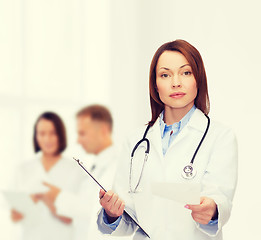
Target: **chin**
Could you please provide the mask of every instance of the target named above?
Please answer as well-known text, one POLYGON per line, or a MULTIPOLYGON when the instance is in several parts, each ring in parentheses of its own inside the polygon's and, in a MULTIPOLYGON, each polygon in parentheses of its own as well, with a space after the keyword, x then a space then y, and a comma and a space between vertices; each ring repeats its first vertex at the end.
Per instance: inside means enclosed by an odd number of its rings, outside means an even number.
POLYGON ((59 154, 57 150, 46 150, 48 151, 43 151, 44 153, 49 155, 54 156, 59 154))
POLYGON ((177 103, 168 105, 167 106, 173 109, 177 109, 182 110, 182 109, 184 110, 189 109, 193 106, 194 102, 193 104, 189 103, 177 103))
POLYGON ((180 105, 176 104, 174 105, 166 106, 174 110, 176 109, 179 110, 185 109, 189 106, 180 105))

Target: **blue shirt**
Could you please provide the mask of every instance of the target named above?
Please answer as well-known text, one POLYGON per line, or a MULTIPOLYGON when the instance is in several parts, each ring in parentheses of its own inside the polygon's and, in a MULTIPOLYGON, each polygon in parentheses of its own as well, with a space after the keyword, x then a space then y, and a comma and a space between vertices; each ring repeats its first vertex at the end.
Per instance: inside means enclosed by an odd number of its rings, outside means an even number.
POLYGON ((178 122, 168 126, 164 121, 163 119, 164 115, 164 110, 160 115, 160 120, 159 122, 161 134, 162 143, 162 147, 163 155, 165 155, 167 151, 168 148, 173 141, 174 139, 184 127, 188 122, 196 109, 195 105, 193 105, 193 106, 187 114, 178 122))
POLYGON ((122 216, 118 217, 119 218, 112 223, 109 223, 107 215, 104 209, 102 210, 103 212, 103 219, 104 223, 108 226, 113 230, 115 230, 118 226, 120 222, 120 221, 122 218, 122 216))

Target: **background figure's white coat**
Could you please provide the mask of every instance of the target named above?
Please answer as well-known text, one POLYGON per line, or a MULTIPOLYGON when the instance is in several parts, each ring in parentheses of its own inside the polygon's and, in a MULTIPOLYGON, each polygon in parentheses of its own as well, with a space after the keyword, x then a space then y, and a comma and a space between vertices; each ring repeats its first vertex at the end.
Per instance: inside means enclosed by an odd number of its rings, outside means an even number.
MULTIPOLYGON (((224 228, 224 239, 248 238, 259 236, 259 217, 261 212, 260 201, 259 173, 254 172, 261 167, 257 137, 261 135, 261 114, 259 105, 261 101, 261 80, 259 75, 261 48, 261 36, 259 32, 261 18, 259 13, 260 0, 240 1, 233 0, 229 1, 190 0, 186 1, 166 0, 161 1, 149 0, 138 1, 104 0, 100 1, 80 0, 40 0, 36 1, 24 0, 0 0, 0 113, 0 139, 1 149, 0 188, 7 188, 12 178, 14 167, 32 157, 32 137, 33 125, 38 115, 45 110, 56 111, 65 121, 68 133, 68 149, 64 154, 89 159, 76 142, 75 112, 81 107, 95 102, 107 105, 112 112, 115 120, 114 129, 114 140, 119 142, 125 134, 148 120, 150 116, 149 106, 148 85, 149 64, 156 49, 165 42, 179 38, 187 40, 199 50, 202 55, 207 72, 211 105, 210 116, 233 127, 238 137, 239 149, 239 180, 230 221, 224 228)), ((2 199, 0 199, 0 239, 14 240, 13 227, 2 199)))

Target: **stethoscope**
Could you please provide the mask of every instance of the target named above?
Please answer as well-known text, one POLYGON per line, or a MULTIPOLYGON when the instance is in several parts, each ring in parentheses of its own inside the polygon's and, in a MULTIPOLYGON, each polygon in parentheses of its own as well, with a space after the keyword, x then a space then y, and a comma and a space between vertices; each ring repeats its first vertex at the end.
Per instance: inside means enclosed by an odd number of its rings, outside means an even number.
MULTIPOLYGON (((136 191, 139 185, 143 174, 145 163, 147 161, 150 150, 150 143, 147 137, 146 137, 148 132, 150 128, 150 125, 147 126, 142 139, 137 142, 132 151, 131 155, 130 170, 129 179, 129 183, 130 193, 136 193, 136 191), (135 152, 141 143, 144 143, 142 142, 146 142, 147 147, 146 147, 144 160, 141 171, 140 176, 136 185, 134 189, 133 189, 131 185, 132 177, 132 168, 133 160, 135 152)), ((193 179, 196 175, 197 172, 195 168, 193 168, 193 166, 194 160, 202 143, 204 140, 209 129, 210 123, 210 118, 206 115, 205 115, 208 121, 207 126, 203 135, 198 145, 190 162, 190 163, 183 168, 182 174, 181 174, 184 179, 189 179, 187 180, 193 179)))

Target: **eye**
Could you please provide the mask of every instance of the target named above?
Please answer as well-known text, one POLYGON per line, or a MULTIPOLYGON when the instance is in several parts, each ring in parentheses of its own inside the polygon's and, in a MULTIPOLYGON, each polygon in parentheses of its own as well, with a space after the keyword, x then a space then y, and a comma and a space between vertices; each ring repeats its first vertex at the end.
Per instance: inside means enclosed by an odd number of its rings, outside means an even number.
POLYGON ((187 76, 192 75, 192 72, 190 71, 186 71, 182 73, 184 74, 183 75, 187 76))
POLYGON ((160 75, 162 78, 166 78, 170 76, 168 75, 170 74, 164 73, 160 75))
POLYGON ((45 135, 45 132, 41 131, 40 131, 36 133, 38 134, 37 135, 41 137, 45 135))
POLYGON ((50 135, 55 136, 57 135, 56 132, 57 131, 52 131, 51 130, 50 135))

